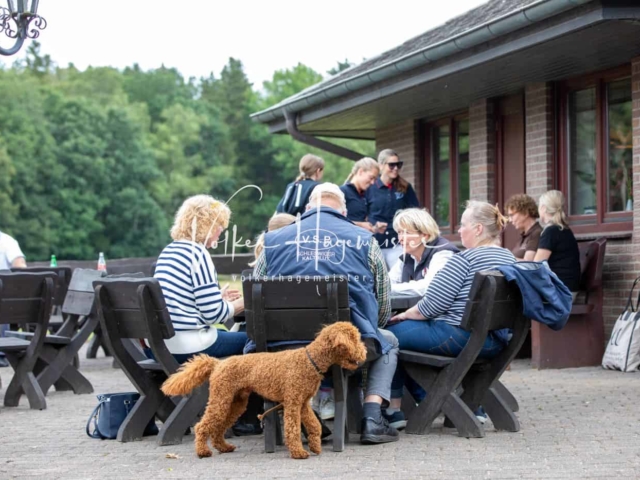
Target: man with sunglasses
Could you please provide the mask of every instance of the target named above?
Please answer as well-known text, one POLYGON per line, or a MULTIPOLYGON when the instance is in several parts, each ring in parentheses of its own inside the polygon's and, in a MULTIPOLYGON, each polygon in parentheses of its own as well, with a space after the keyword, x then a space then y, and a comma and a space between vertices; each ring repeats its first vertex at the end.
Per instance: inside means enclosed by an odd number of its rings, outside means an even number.
POLYGON ((377 232, 375 236, 382 250, 388 269, 394 264, 402 253, 402 249, 398 243, 397 234, 393 228, 393 218, 398 210, 415 207, 419 207, 419 201, 411 184, 401 177, 400 172, 403 165, 397 153, 389 148, 380 152, 378 156, 378 162, 380 166, 380 176, 372 186, 366 190, 368 205, 368 221, 372 224, 379 222, 386 224, 385 228, 377 232))

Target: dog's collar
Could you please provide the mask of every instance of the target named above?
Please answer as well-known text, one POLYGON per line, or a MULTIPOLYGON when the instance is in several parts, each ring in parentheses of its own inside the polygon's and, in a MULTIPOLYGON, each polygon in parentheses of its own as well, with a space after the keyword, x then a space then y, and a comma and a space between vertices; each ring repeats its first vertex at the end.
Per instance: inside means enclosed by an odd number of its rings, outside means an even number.
POLYGON ((307 348, 304 348, 306 354, 309 360, 316 371, 320 376, 324 376, 322 371, 319 368, 315 362, 312 358, 307 348))

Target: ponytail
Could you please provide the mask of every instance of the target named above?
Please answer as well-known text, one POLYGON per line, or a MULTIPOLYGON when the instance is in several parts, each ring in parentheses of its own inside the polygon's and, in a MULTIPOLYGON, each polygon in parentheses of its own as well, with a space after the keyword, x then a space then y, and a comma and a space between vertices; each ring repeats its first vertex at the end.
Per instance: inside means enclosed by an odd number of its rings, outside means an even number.
POLYGON ((368 172, 374 169, 380 170, 378 163, 372 158, 368 157, 364 157, 356 162, 353 166, 351 171, 343 184, 348 184, 359 170, 362 169, 368 172))
POLYGON ((305 154, 301 159, 299 163, 299 171, 300 173, 296 179, 298 181, 309 179, 313 175, 320 169, 324 169, 325 162, 322 158, 312 154, 305 154))
POLYGON ((561 230, 569 227, 566 215, 564 211, 565 203, 564 195, 559 190, 549 190, 540 197, 539 204, 541 206, 545 206, 547 212, 551 217, 547 225, 557 225, 561 230))

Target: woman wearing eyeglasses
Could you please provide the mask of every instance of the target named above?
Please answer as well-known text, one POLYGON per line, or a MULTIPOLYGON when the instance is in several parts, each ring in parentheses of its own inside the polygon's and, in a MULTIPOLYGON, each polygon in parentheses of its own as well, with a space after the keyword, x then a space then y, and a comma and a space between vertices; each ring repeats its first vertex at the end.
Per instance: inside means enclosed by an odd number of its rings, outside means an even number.
POLYGON ((386 224, 385 228, 380 230, 374 235, 381 248, 387 264, 387 268, 391 268, 402 252, 402 248, 398 243, 397 233, 393 228, 393 218, 398 210, 419 206, 419 201, 411 184, 401 177, 400 172, 403 165, 397 153, 389 148, 380 152, 378 156, 378 162, 380 166, 380 176, 371 187, 366 190, 368 205, 368 220, 372 225, 378 222, 386 224))

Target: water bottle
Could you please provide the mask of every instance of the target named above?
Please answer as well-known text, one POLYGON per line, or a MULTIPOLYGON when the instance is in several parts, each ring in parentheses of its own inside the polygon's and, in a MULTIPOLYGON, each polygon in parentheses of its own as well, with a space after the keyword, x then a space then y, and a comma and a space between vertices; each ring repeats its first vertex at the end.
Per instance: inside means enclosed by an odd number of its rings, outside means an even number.
POLYGON ((105 258, 103 252, 100 252, 99 254, 99 258, 97 268, 97 270, 101 271, 105 271, 107 270, 105 258))
POLYGON ((57 260, 55 255, 51 255, 50 266, 51 267, 57 267, 57 260))

